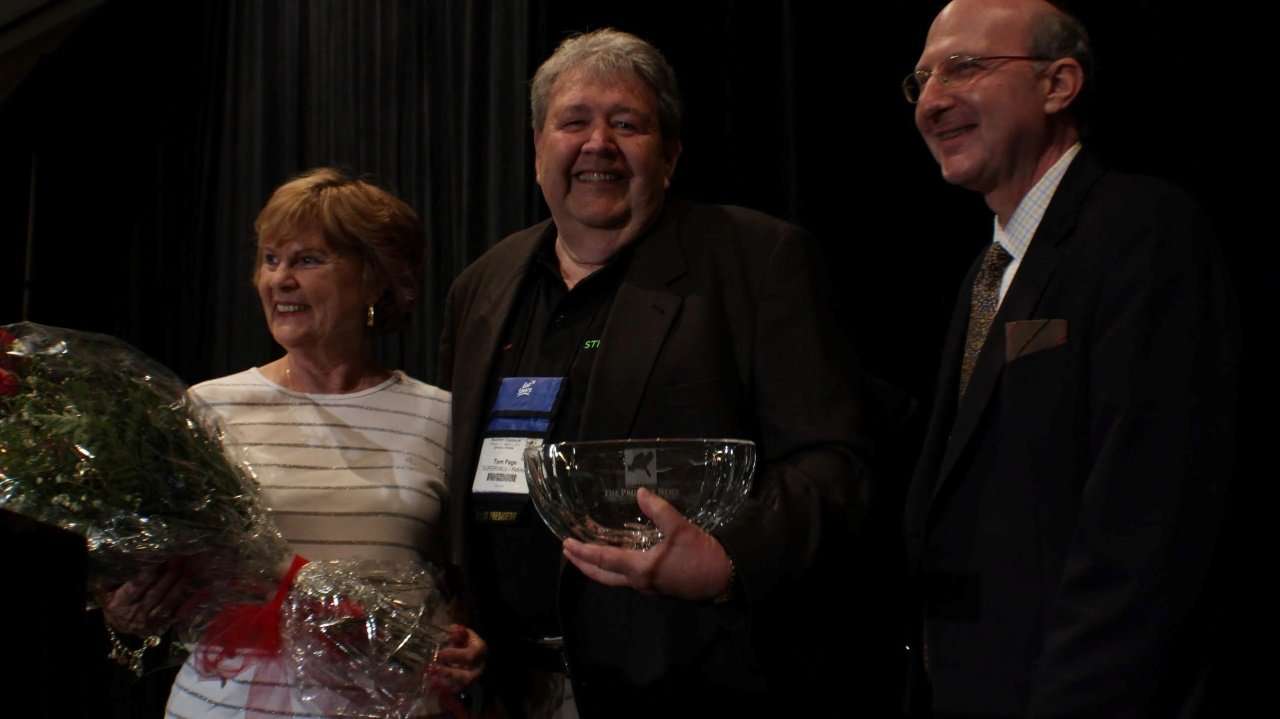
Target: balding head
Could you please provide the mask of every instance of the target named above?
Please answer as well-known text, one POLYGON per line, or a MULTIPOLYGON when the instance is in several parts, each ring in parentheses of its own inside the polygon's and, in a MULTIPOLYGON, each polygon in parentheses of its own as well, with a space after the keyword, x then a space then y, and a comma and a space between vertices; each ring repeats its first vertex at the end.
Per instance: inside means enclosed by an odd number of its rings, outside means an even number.
POLYGON ((1037 48, 1041 27, 1061 24, 1057 19, 1067 17, 1045 0, 954 0, 941 11, 932 24, 916 69, 925 80, 916 109, 916 123, 947 181, 982 193, 994 211, 1005 221, 1029 188, 1079 137, 1075 121, 1067 111, 1083 87, 1083 69, 1077 60, 1037 48))

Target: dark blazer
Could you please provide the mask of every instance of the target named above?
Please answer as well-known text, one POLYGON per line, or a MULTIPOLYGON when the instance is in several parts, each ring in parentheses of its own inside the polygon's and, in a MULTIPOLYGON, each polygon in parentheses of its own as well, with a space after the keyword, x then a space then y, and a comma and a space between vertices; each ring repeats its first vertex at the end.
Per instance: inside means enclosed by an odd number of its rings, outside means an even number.
MULTIPOLYGON (((742 437, 756 440, 761 455, 750 504, 718 537, 734 561, 741 593, 737 601, 719 605, 682 602, 594 584, 566 564, 560 579, 560 607, 580 701, 609 714, 642 712, 646 707, 691 709, 697 702, 723 709, 739 697, 747 702, 779 695, 782 681, 770 666, 788 662, 804 640, 774 650, 784 622, 803 622, 808 617, 782 614, 847 540, 863 514, 867 480, 860 457, 858 408, 848 354, 828 315, 829 303, 816 276, 815 242, 798 228, 761 214, 739 208, 669 203, 653 229, 637 241, 601 339, 583 411, 580 439, 698 436, 742 437), (608 694, 606 704, 593 703, 590 695, 608 694)), ((455 560, 467 568, 469 490, 483 428, 492 363, 535 250, 556 233, 549 220, 505 238, 460 275, 450 292, 442 341, 442 385, 453 391, 454 444, 450 517, 455 560)))
POLYGON ((1209 599, 1205 584, 1224 509, 1224 491, 1233 468, 1239 348, 1237 315, 1229 284, 1205 218, 1187 196, 1160 181, 1105 171, 1094 157, 1082 151, 1059 185, 993 323, 965 397, 957 404, 957 384, 975 265, 962 287, 943 353, 932 420, 907 500, 905 521, 909 558, 920 592, 928 676, 937 716, 1180 717, 1194 713, 1205 674, 1209 599))

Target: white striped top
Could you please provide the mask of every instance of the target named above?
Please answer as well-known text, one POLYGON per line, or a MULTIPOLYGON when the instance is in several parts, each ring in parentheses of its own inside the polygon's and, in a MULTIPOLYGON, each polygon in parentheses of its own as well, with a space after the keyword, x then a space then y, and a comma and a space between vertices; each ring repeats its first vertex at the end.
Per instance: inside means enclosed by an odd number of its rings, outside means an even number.
POLYGON ((308 559, 386 559, 418 561, 429 546, 448 494, 444 469, 448 462, 450 394, 397 372, 382 384, 359 392, 341 395, 303 394, 272 383, 256 368, 194 386, 190 392, 213 408, 224 420, 229 444, 240 449, 258 479, 264 502, 280 530, 296 551, 308 559))
MULTIPOLYGON (((255 474, 267 509, 294 551, 309 559, 382 559, 422 563, 426 557, 444 556, 437 528, 449 495, 445 475, 450 449, 450 393, 395 372, 383 383, 360 392, 336 395, 299 393, 274 384, 256 368, 193 386, 189 391, 216 411, 225 424, 228 445, 239 449, 255 474)), ((254 674, 250 671, 229 681, 200 678, 189 660, 176 679, 167 710, 170 717, 242 716, 254 674)), ((326 701, 302 702, 297 692, 281 716, 360 716, 326 701)))

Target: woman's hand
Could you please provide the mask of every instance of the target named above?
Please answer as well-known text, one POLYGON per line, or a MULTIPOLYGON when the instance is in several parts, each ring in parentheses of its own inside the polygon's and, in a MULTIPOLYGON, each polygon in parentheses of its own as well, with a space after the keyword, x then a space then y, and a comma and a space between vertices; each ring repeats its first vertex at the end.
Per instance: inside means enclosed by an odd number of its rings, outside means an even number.
POLYGON ((176 613, 187 595, 187 586, 182 569, 173 562, 157 567, 148 567, 131 580, 107 594, 103 603, 103 612, 106 623, 115 631, 140 636, 163 633, 173 621, 176 613))
POLYGON ((477 679, 484 671, 488 645, 473 631, 467 627, 457 624, 453 624, 448 627, 450 638, 449 644, 439 650, 434 662, 427 667, 426 672, 433 685, 438 688, 456 692, 463 690, 477 679))

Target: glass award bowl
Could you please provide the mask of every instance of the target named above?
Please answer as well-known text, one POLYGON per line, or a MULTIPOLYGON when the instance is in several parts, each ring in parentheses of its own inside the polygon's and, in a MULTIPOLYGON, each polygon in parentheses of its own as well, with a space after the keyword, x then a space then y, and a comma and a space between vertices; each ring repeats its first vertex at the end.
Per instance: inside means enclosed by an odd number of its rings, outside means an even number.
POLYGON ((726 522, 739 510, 748 495, 756 461, 755 442, 736 439, 630 439, 620 440, 551 443, 527 448, 524 454, 529 490, 538 512, 551 531, 562 540, 571 536, 581 541, 641 550, 651 548, 662 540, 662 534, 641 511, 636 500, 637 489, 644 487, 667 500, 690 521, 709 533, 726 522))

